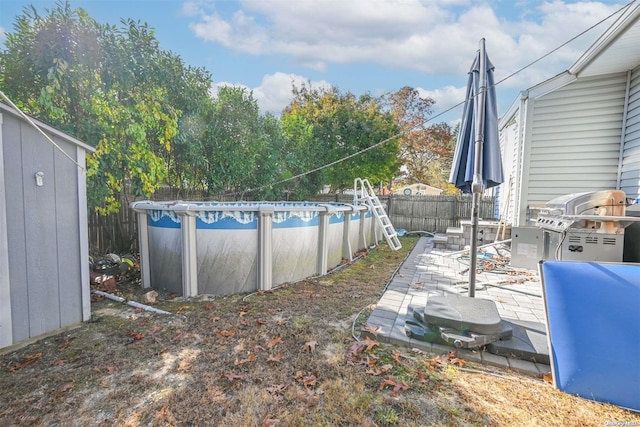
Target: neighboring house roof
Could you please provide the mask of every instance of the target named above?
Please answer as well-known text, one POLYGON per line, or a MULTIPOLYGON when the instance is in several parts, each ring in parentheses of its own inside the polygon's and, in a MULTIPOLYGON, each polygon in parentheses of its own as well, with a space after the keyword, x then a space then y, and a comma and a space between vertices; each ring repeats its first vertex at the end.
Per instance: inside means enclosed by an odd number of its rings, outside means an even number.
MULTIPOLYGON (((30 116, 29 117, 32 121, 44 131, 54 135, 54 136, 62 139, 80 147, 91 153, 95 152, 97 150, 95 148, 82 141, 63 132, 53 127, 30 116)), ((23 120, 24 119, 17 110, 8 105, 4 103, 0 102, 0 114, 9 114, 14 116, 23 120)))
POLYGON ((439 194, 443 192, 443 190, 426 184, 420 183, 414 183, 401 188, 396 192, 399 194, 404 194, 405 189, 411 190, 411 194, 439 194))

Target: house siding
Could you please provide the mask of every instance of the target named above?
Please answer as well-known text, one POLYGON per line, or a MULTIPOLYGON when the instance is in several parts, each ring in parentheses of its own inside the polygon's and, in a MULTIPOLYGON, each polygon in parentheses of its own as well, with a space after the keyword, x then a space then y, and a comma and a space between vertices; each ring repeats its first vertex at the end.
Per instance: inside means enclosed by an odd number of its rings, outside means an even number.
POLYGON ((565 194, 616 188, 618 166, 626 84, 626 73, 580 79, 552 92, 535 99, 532 114, 530 145, 526 186, 527 206, 541 206, 551 199, 565 194))
POLYGON ((504 187, 499 193, 497 197, 500 208, 500 218, 508 223, 513 223, 516 209, 517 195, 517 183, 519 179, 518 175, 519 171, 518 165, 520 161, 519 156, 519 151, 520 142, 519 133, 521 128, 519 110, 516 110, 514 114, 509 116, 506 123, 500 131, 500 141, 503 164, 504 177, 505 181, 500 187, 504 187))
POLYGON ((636 68, 632 73, 631 77, 626 125, 624 132, 624 144, 621 173, 620 189, 626 193, 627 197, 635 199, 640 197, 640 68, 636 68))

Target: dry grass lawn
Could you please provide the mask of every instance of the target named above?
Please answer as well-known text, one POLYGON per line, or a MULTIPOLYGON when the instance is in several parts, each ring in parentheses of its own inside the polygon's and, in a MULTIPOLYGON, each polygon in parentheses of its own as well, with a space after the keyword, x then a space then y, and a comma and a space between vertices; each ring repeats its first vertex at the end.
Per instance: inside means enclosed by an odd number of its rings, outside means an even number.
MULTIPOLYGON (((157 307, 175 314, 157 315, 104 299, 92 302, 92 321, 73 329, 0 355, 0 426, 173 426, 577 426, 640 425, 640 415, 613 406, 597 403, 561 393, 541 379, 461 361, 453 355, 434 355, 383 345, 374 340, 360 339, 358 331, 388 282, 417 240, 405 237, 402 251, 392 252, 384 245, 363 255, 361 259, 331 275, 281 287, 271 292, 184 301, 177 299, 162 301, 157 307)), ((133 275, 111 290, 132 299, 141 296, 133 275)))

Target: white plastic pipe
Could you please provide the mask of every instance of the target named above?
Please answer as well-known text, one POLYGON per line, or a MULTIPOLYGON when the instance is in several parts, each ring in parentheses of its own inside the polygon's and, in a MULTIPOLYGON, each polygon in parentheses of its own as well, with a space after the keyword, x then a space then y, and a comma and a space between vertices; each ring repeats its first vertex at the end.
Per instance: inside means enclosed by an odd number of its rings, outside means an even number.
POLYGON ((172 315, 172 313, 149 306, 135 301, 128 301, 121 297, 101 291, 93 290, 92 293, 109 299, 118 302, 125 303, 130 306, 159 314, 165 314, 172 315))

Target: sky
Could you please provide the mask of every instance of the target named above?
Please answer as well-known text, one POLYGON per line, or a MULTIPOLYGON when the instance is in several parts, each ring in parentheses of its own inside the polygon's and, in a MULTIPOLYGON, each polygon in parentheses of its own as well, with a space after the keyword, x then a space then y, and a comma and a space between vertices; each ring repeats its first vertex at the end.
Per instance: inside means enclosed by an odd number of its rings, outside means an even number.
MULTIPOLYGON (((432 116, 433 123, 446 122, 454 125, 462 114, 462 106, 453 107, 464 101, 468 73, 482 37, 486 40, 486 50, 495 68, 495 81, 499 82, 588 29, 593 28, 564 47, 497 85, 498 112, 502 116, 523 91, 568 69, 614 21, 618 15, 602 21, 630 1, 533 0, 209 0, 68 0, 72 8, 80 7, 98 22, 119 25, 121 20, 130 18, 147 24, 154 29, 161 48, 179 55, 186 64, 207 69, 213 76, 212 94, 220 84, 242 86, 252 90, 262 112, 278 115, 291 100, 291 85, 334 86, 344 92, 377 96, 409 86, 435 101, 432 116)), ((5 32, 11 32, 16 19, 25 6, 33 5, 40 14, 55 6, 56 0, 0 0, 0 42, 4 48, 5 32)))

